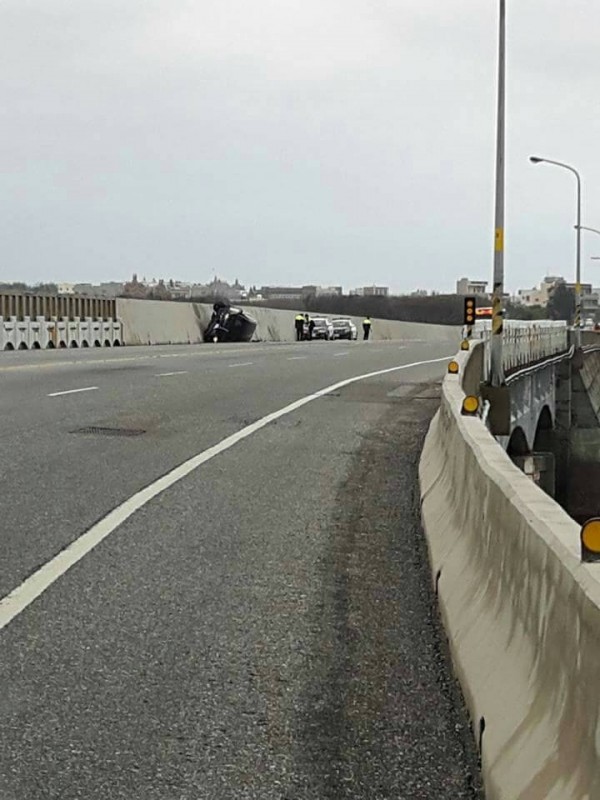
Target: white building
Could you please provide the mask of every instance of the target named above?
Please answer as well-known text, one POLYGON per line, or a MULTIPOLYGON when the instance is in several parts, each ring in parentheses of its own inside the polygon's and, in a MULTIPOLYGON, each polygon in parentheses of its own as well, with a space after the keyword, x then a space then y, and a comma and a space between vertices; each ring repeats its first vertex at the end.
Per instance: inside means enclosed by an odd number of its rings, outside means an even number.
POLYGON ((526 306, 547 306, 551 292, 558 283, 565 282, 563 278, 559 276, 547 276, 542 281, 539 288, 535 287, 531 289, 520 289, 517 293, 517 301, 526 306))
POLYGON ((372 286, 359 287, 350 291, 350 295, 368 297, 387 297, 389 294, 389 287, 372 285, 372 286))
POLYGON ((456 281, 456 294, 463 296, 486 296, 488 293, 487 289, 488 281, 482 281, 474 280, 464 277, 456 281))

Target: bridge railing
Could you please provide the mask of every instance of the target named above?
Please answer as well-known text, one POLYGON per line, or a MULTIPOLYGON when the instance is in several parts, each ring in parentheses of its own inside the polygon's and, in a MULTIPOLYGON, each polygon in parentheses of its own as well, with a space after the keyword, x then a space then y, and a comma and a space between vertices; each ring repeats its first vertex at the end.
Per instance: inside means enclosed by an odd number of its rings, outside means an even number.
MULTIPOLYGON (((568 323, 561 321, 533 321, 505 320, 503 336, 503 365, 505 373, 536 363, 550 357, 568 351, 568 323)), ((473 336, 485 341, 485 379, 489 376, 490 360, 491 320, 478 320, 475 326, 473 336)))

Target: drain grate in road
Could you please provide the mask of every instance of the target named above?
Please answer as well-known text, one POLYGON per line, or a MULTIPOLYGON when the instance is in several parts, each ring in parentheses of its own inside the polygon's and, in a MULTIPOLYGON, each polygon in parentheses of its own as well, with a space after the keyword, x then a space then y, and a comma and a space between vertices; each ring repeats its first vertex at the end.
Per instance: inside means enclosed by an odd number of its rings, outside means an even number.
POLYGON ((128 437, 133 437, 142 435, 147 432, 143 429, 119 428, 92 426, 88 426, 73 430, 69 433, 77 434, 107 436, 128 437))

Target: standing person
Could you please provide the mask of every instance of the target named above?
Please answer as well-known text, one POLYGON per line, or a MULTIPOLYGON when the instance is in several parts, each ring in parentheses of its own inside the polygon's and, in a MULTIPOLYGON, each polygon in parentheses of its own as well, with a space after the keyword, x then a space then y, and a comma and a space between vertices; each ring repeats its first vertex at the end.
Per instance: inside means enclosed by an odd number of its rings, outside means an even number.
POLYGON ((371 320, 368 315, 363 321, 363 340, 366 341, 369 339, 371 330, 371 320))
POLYGON ((305 313, 303 323, 304 335, 303 339, 310 340, 311 336, 311 333, 309 321, 309 317, 308 313, 305 313))
POLYGON ((304 316, 299 312, 295 317, 295 321, 296 341, 303 341, 304 320, 304 316))
POLYGON ((315 324, 314 320, 312 318, 309 320, 308 327, 309 332, 308 336, 309 340, 313 340, 313 336, 315 324))

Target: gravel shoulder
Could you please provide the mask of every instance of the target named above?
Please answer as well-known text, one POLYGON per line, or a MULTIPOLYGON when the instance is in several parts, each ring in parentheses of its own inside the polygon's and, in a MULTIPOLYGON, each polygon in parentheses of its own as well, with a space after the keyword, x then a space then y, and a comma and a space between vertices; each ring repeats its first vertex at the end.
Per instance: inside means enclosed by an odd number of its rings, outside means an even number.
POLYGON ((338 514, 331 531, 329 553, 322 567, 323 589, 320 604, 312 610, 316 649, 313 674, 305 706, 316 710, 304 719, 307 748, 313 768, 318 766, 321 782, 319 797, 379 800, 404 799, 450 800, 482 798, 478 759, 459 686, 455 681, 432 587, 426 547, 420 521, 417 466, 428 424, 437 406, 438 385, 410 386, 405 402, 386 413, 364 441, 337 499, 338 514))

